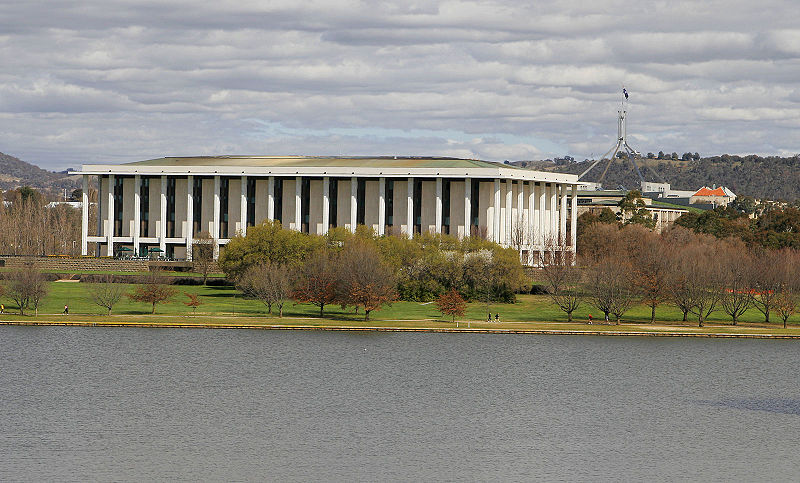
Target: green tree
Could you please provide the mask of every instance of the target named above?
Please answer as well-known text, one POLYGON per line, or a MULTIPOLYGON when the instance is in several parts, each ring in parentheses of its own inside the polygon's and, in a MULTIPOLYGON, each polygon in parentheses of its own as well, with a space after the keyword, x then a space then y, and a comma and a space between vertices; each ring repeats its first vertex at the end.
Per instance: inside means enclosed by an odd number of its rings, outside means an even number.
POLYGON ((294 230, 283 230, 279 221, 264 221, 263 223, 248 228, 246 236, 238 235, 232 238, 220 255, 218 262, 221 269, 225 272, 226 276, 235 280, 239 276, 249 267, 259 263, 269 262, 297 267, 310 257, 315 252, 322 249, 325 245, 326 241, 324 237, 302 233, 294 230))
POLYGON ((648 210, 639 190, 631 190, 621 199, 618 205, 620 207, 621 215, 624 224, 638 224, 651 229, 655 228, 656 221, 648 210))

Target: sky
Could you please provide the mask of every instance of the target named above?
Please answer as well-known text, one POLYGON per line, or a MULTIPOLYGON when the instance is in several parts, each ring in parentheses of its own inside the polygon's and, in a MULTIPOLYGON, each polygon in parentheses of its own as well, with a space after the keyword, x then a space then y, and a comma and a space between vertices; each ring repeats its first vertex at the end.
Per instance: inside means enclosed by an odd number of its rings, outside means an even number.
POLYGON ((614 145, 623 85, 631 95, 626 106, 629 145, 642 152, 698 152, 702 155, 731 154, 790 155, 800 152, 800 29, 796 21, 800 8, 794 1, 631 1, 593 0, 452 2, 220 0, 202 2, 183 0, 0 0, 0 151, 54 171, 87 163, 119 163, 167 156, 241 154, 452 156, 498 161, 543 159, 568 155, 580 160, 600 156, 614 145))

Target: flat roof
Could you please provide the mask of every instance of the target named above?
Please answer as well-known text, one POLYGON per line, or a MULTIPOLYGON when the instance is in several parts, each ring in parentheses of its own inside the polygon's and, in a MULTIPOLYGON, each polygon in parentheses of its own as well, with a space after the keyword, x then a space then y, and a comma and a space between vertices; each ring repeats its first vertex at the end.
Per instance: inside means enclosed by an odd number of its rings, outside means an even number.
POLYGON ((359 156, 355 157, 343 156, 259 156, 229 155, 222 156, 166 157, 123 164, 126 165, 183 167, 200 166, 232 166, 255 167, 323 167, 418 168, 495 168, 521 169, 514 166, 480 160, 444 157, 359 156))
POLYGON ((163 175, 224 176, 280 176, 387 177, 391 178, 414 177, 437 177, 482 179, 491 178, 508 180, 533 181, 574 185, 578 184, 577 175, 571 174, 536 171, 505 164, 473 159, 415 156, 408 157, 394 156, 265 156, 222 155, 213 156, 166 157, 122 164, 99 164, 83 165, 79 174, 100 175, 112 174, 126 176, 136 175, 151 176, 163 175))

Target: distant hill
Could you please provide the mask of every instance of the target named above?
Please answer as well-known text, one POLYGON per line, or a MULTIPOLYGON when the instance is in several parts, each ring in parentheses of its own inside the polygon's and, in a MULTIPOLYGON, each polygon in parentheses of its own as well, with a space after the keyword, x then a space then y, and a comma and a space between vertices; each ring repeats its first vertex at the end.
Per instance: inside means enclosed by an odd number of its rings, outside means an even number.
POLYGON ((14 189, 23 186, 29 186, 50 194, 55 194, 64 189, 72 190, 81 186, 80 177, 75 175, 70 176, 66 173, 57 173, 45 170, 7 154, 0 153, 0 187, 4 190, 14 189))
MULTIPOLYGON (((762 157, 754 155, 744 156, 723 155, 686 161, 648 159, 636 160, 646 181, 669 182, 674 189, 683 190, 697 189, 702 186, 723 185, 730 188, 738 196, 745 196, 790 201, 800 199, 800 156, 780 157, 776 156, 762 157)), ((638 189, 640 185, 638 177, 631 163, 626 159, 616 159, 610 165, 603 181, 605 186, 615 188, 621 185, 628 189, 638 189)), ((510 164, 541 170, 577 174, 586 170, 593 161, 574 162, 570 163, 546 161, 517 161, 510 164)), ((582 179, 586 181, 597 181, 609 161, 602 161, 582 179)))

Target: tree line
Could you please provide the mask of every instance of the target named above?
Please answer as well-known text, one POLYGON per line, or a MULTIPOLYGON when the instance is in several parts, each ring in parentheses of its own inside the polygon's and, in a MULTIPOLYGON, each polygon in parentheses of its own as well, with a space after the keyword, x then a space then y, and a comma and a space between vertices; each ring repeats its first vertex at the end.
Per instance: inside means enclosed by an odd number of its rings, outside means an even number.
POLYGON ((261 300, 269 313, 275 307, 280 314, 286 299, 318 306, 322 316, 326 305, 338 305, 364 311, 365 319, 369 318, 369 313, 395 300, 430 302, 453 290, 466 300, 492 302, 513 302, 516 293, 526 286, 526 279, 517 251, 479 238, 459 238, 453 236, 433 234, 416 235, 412 238, 401 236, 378 236, 369 228, 360 225, 354 234, 340 227, 331 229, 327 235, 313 235, 283 229, 278 221, 267 221, 248 229, 247 235, 234 237, 221 253, 218 263, 229 279, 248 296, 261 300))
POLYGON ((651 309, 650 321, 655 323, 658 308, 668 303, 682 312, 684 322, 694 317, 700 327, 713 313, 723 312, 735 326, 746 311, 754 308, 763 315, 765 324, 777 317, 783 321, 784 326, 797 309, 800 281, 795 277, 800 264, 800 254, 794 249, 770 249, 759 246, 748 247, 741 239, 733 238, 720 239, 706 234, 698 234, 678 225, 658 234, 634 224, 623 226, 598 222, 586 227, 578 240, 581 259, 576 265, 567 256, 543 258, 541 274, 553 302, 572 319, 572 313, 584 304, 594 307, 602 313, 605 319, 618 323, 635 304, 643 303, 651 309))

